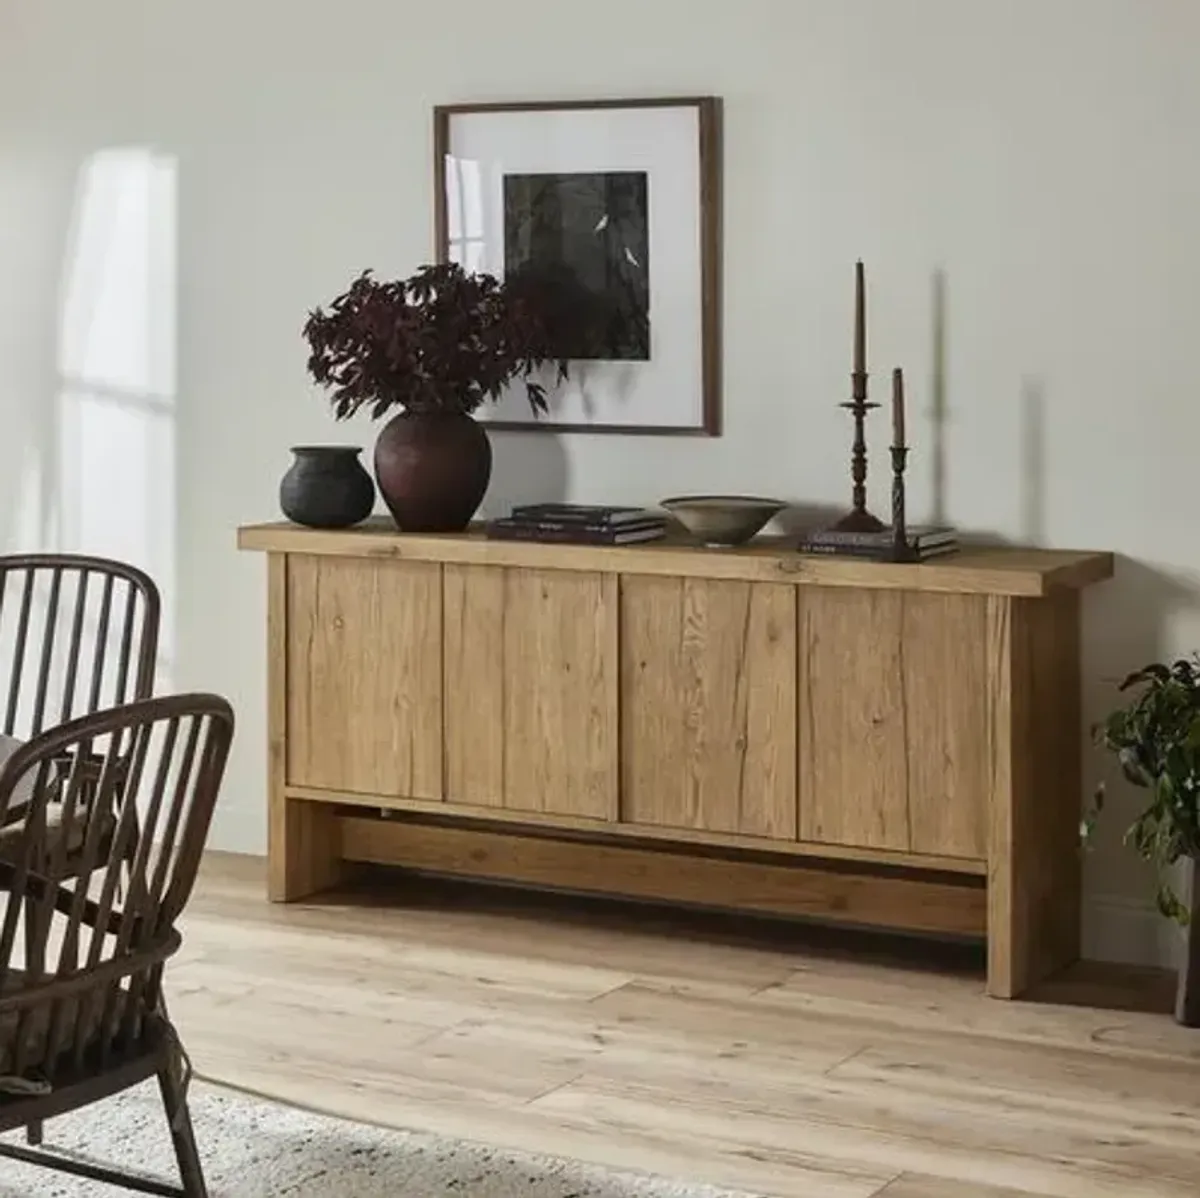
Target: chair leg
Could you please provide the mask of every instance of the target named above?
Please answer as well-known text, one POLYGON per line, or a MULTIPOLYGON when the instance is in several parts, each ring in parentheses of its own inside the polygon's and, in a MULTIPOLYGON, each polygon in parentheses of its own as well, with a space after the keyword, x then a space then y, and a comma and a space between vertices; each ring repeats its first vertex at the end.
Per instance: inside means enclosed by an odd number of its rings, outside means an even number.
POLYGON ((208 1194, 180 1072, 172 1060, 159 1070, 158 1080, 183 1188, 185 1198, 208 1198, 208 1194))
MULTIPOLYGON (((27 899, 23 915, 25 946, 25 969, 32 974, 39 975, 44 972, 45 962, 45 936, 37 907, 27 899)), ((36 1119, 25 1127, 25 1140, 31 1147, 42 1147, 44 1136, 44 1122, 36 1119)))

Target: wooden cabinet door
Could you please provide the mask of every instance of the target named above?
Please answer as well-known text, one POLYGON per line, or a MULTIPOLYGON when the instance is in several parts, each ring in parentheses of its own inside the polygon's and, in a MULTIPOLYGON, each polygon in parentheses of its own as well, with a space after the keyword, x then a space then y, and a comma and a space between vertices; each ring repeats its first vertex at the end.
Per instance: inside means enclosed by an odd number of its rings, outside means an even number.
POLYGON ((622 577, 621 611, 622 819, 626 823, 793 840, 797 836, 795 591, 791 585, 662 577, 622 577))
POLYGON ((445 693, 447 798, 449 802, 603 820, 617 818, 617 576, 592 572, 449 565, 445 566, 445 693))
POLYGON ((430 800, 442 798, 442 644, 441 566, 437 563, 384 561, 289 554, 287 561, 287 782, 294 786, 430 800))
POLYGON ((807 841, 974 859, 985 859, 989 740, 986 597, 974 595, 940 594, 832 587, 802 587, 798 593, 800 839, 807 841))

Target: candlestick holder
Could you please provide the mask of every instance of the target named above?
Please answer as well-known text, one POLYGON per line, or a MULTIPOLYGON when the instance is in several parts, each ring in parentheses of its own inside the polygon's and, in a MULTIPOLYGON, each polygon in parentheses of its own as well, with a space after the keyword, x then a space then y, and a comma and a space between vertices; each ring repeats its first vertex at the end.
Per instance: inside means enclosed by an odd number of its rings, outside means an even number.
POLYGON ((865 418, 869 412, 880 406, 867 400, 867 372, 855 369, 852 373, 852 399, 838 405, 852 413, 854 424, 854 435, 851 454, 852 506, 850 511, 832 526, 834 530, 842 532, 881 532, 887 526, 866 508, 866 485, 868 470, 865 430, 865 418))
POLYGON ((892 467, 892 488, 891 559, 895 561, 904 561, 915 560, 916 555, 908 540, 906 518, 906 497, 904 476, 909 449, 904 445, 891 446, 890 452, 892 467))

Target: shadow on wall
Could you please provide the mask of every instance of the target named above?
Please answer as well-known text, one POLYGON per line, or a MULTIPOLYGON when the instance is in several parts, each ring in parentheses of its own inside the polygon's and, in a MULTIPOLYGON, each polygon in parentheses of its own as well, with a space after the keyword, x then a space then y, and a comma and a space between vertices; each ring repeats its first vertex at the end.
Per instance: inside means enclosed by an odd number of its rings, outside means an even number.
MULTIPOLYGON (((937 525, 953 523, 947 509, 947 431, 950 420, 947 380, 948 284, 945 272, 940 269, 934 272, 931 283, 931 345, 928 416, 930 427, 930 523, 937 525)), ((1043 546, 1046 541, 1045 389, 1042 379, 1027 375, 1022 381, 1019 398, 1020 543, 1031 546, 1043 546)), ((980 543, 1008 543, 1007 539, 960 528, 963 538, 980 543)))
POLYGON ((480 518, 495 518, 505 515, 514 504, 566 501, 570 492, 569 464, 562 438, 554 433, 498 431, 488 431, 493 453, 493 467, 490 485, 480 510, 480 518))
MULTIPOLYGON (((937 525, 953 523, 947 508, 947 431, 949 424, 947 339, 948 335, 947 275, 940 269, 933 273, 931 284, 931 343, 928 414, 930 429, 930 523, 937 525)), ((1040 546, 1046 542, 1045 391, 1042 379, 1027 375, 1022 381, 1019 398, 1020 542, 1025 545, 1040 546)), ((963 536, 981 543, 1003 543, 1003 539, 961 528, 963 536)))
POLYGON ((849 504, 842 507, 833 504, 801 503, 792 503, 784 512, 772 520, 765 531, 791 538, 828 527, 844 516, 849 509, 849 504))
POLYGON ((1019 413, 1021 422, 1019 459, 1020 473, 1020 517, 1022 542, 1032 546, 1043 546, 1046 542, 1046 466, 1045 443, 1045 389, 1040 379, 1028 377, 1022 381, 1019 413))
POLYGON ((930 405, 928 412, 930 424, 931 513, 929 522, 934 525, 947 524, 946 501, 946 429, 948 421, 946 336, 947 324, 945 271, 939 269, 933 275, 931 322, 932 335, 929 389, 930 405))

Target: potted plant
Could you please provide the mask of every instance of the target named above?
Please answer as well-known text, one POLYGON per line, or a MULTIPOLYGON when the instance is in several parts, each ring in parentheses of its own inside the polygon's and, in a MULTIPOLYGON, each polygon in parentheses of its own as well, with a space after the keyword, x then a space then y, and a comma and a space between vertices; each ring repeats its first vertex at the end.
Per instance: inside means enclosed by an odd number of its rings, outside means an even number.
POLYGON ((336 418, 347 419, 366 405, 374 419, 398 410, 377 437, 373 462, 379 490, 399 527, 407 531, 460 531, 468 525, 484 496, 490 477, 492 456, 489 440, 473 415, 483 403, 499 398, 511 380, 522 378, 534 414, 547 411, 545 386, 532 376, 544 363, 556 363, 559 381, 567 376, 568 364, 551 349, 561 342, 561 317, 531 276, 503 282, 486 273, 470 274, 454 263, 424 266, 408 279, 381 283, 367 270, 325 310, 311 311, 303 329, 310 351, 307 368, 315 381, 329 390, 336 418))
MULTIPOLYGON (((1196 864, 1200 856, 1200 663, 1194 659, 1180 659, 1168 665, 1157 662, 1130 674, 1119 689, 1130 694, 1129 702, 1110 713, 1095 729, 1096 741, 1115 754, 1125 779, 1148 794, 1145 805, 1125 835, 1141 857, 1153 864, 1159 874, 1158 905, 1163 914, 1187 928, 1187 946, 1178 984, 1176 1019, 1186 1026, 1200 1026, 1200 934, 1195 926, 1200 917, 1200 874, 1196 864), (1190 895, 1186 903, 1179 897, 1168 875, 1180 861, 1186 862, 1190 895)), ((1104 803, 1103 785, 1097 791, 1094 810, 1084 822, 1084 835, 1089 837, 1104 803)))

